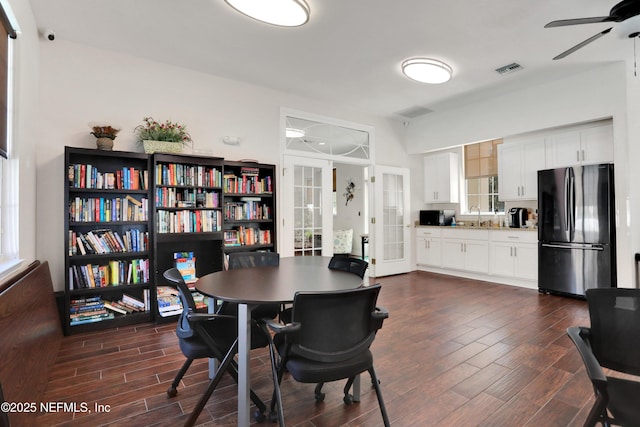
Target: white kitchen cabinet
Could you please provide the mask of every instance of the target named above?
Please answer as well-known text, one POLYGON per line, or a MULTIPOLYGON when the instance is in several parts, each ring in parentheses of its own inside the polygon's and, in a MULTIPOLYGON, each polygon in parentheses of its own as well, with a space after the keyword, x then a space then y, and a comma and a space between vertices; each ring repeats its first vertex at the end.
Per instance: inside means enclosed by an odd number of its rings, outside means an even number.
POLYGON ((435 267, 440 267, 442 263, 441 233, 439 228, 435 227, 425 227, 416 229, 416 264, 435 267))
POLYGON ((537 137, 510 143, 506 142, 498 146, 499 199, 504 201, 507 200, 533 200, 537 199, 537 171, 545 168, 545 141, 543 137, 537 137))
POLYGON ((553 135, 547 136, 545 144, 546 158, 547 168, 554 168, 578 165, 589 164, 609 163, 613 162, 613 127, 611 124, 603 125, 573 130, 553 135))
POLYGON ((442 231, 442 267, 470 272, 487 274, 489 271, 489 230, 446 229, 442 231))
POLYGON ((495 275, 528 280, 537 280, 538 272, 538 256, 537 233, 533 231, 507 230, 496 230, 491 232, 491 274, 495 275))
POLYGON ((457 153, 447 152, 448 153, 433 154, 424 157, 424 181, 425 203, 459 203, 459 157, 457 153))

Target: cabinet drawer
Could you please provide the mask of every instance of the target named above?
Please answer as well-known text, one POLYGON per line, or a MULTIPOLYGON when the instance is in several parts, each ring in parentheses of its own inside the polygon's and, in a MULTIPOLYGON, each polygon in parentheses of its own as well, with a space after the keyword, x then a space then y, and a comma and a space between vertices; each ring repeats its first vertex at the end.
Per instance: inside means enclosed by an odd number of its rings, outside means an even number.
POLYGON ((538 235, 537 230, 531 230, 523 231, 515 229, 512 230, 506 229, 502 230, 492 230, 490 234, 491 238, 491 241, 499 242, 522 243, 538 243, 538 235))
POLYGON ((423 237, 432 238, 440 238, 442 233, 442 229, 438 227, 417 227, 415 232, 415 236, 418 238, 425 238, 423 237))
POLYGON ((449 238, 469 240, 480 240, 489 241, 489 230, 483 229, 476 230, 459 228, 453 227, 450 227, 442 229, 441 234, 443 238, 449 238))

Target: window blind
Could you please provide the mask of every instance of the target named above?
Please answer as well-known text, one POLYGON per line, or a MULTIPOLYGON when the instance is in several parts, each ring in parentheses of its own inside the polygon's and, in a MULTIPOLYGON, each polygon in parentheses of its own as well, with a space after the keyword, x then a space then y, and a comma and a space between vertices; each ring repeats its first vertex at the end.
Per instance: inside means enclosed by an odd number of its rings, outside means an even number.
POLYGON ((502 139, 496 139, 473 144, 466 145, 464 154, 465 160, 465 179, 476 178, 480 178, 498 175, 497 156, 497 146, 502 143, 502 139))
POLYGON ((8 116, 8 72, 9 60, 8 56, 9 48, 9 38, 15 39, 17 36, 16 30, 11 25, 7 14, 3 7, 0 6, 0 156, 8 158, 8 142, 7 138, 8 116))

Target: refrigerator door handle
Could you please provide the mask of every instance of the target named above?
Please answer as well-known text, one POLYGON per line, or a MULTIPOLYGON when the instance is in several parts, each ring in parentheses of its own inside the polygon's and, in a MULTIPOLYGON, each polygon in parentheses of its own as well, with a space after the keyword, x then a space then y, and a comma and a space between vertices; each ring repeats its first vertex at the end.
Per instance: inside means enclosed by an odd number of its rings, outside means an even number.
POLYGON ((568 212, 570 216, 570 241, 574 241, 575 229, 576 208, 575 205, 575 178, 573 169, 571 168, 569 171, 570 179, 569 183, 570 187, 569 199, 570 211, 568 212))
POLYGON ((564 185, 565 189, 564 194, 565 198, 564 202, 565 206, 564 205, 565 213, 565 231, 568 232, 570 231, 569 216, 570 209, 569 194, 569 169, 565 169, 564 180, 564 185))
POLYGON ((603 251, 604 247, 600 245, 584 244, 577 244, 567 245, 548 243, 542 243, 541 246, 543 247, 563 249, 575 249, 590 250, 603 251))

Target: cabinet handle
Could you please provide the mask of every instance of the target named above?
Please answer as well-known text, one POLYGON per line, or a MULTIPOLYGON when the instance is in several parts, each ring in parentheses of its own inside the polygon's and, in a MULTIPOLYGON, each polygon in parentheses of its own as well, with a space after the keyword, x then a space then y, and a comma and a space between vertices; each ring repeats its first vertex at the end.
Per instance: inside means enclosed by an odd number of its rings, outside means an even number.
POLYGON ((582 150, 582 159, 584 162, 585 158, 585 152, 586 151, 582 150))
POLYGON ((517 247, 513 247, 514 257, 517 257, 517 247))
POLYGON ((579 150, 576 151, 577 157, 577 161, 580 161, 580 154, 579 150))
POLYGON ((521 194, 521 196, 524 196, 525 194, 525 187, 523 186, 520 188, 522 189, 521 194))
POLYGON ((513 255, 513 247, 510 247, 510 257, 514 256, 513 255))

